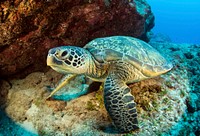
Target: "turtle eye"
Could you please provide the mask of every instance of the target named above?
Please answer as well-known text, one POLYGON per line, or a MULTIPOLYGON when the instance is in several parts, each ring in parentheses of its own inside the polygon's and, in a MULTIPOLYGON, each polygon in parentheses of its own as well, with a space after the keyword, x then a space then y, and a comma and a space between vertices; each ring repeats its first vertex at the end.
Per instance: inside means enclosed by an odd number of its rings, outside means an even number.
POLYGON ((61 57, 65 57, 68 53, 67 51, 63 51, 61 55, 61 57))

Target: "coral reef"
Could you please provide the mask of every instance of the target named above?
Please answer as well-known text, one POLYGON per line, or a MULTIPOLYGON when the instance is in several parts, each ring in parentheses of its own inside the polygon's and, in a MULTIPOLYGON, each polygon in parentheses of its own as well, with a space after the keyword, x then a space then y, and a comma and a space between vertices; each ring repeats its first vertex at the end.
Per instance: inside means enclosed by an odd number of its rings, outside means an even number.
MULTIPOLYGON (((102 96, 102 85, 94 89, 87 94, 75 99, 69 101, 55 100, 45 101, 45 97, 50 93, 46 89, 46 85, 51 85, 58 82, 62 75, 61 75, 51 70, 45 73, 39 72, 30 74, 26 78, 18 80, 1 81, 2 85, 1 89, 5 90, 1 94, 5 99, 1 101, 2 109, 0 113, 0 134, 5 135, 21 135, 25 134, 30 136, 43 135, 53 136, 56 135, 60 136, 71 135, 80 136, 85 135, 89 136, 106 135, 113 135, 118 136, 122 135, 108 125, 112 122, 111 121, 104 107, 102 96)), ((152 40, 150 44, 159 50, 167 58, 174 63, 174 68, 168 73, 159 77, 143 81, 129 85, 137 103, 138 117, 140 130, 123 135, 131 136, 164 135, 162 136, 177 135, 199 135, 200 131, 200 123, 198 119, 200 118, 200 89, 199 84, 200 66, 200 45, 182 44, 177 44, 165 42, 156 42, 152 40)), ((78 88, 80 88, 80 82, 83 84, 87 84, 84 78, 80 77, 71 83, 72 89, 76 83, 78 88)), ((62 96, 62 94, 67 92, 64 92, 55 94, 58 96, 62 96)))
POLYGON ((0 4, 0 76, 2 77, 13 76, 13 74, 17 74, 21 76, 26 75, 31 72, 40 70, 41 71, 46 69, 46 56, 49 49, 56 46, 63 45, 74 45, 83 46, 89 41, 95 38, 112 35, 131 35, 146 40, 148 40, 146 33, 154 26, 154 17, 149 6, 145 1, 139 0, 134 0, 130 1, 126 0, 121 1, 115 0, 110 1, 108 0, 77 0, 73 1, 51 0, 40 1, 36 0, 19 0, 15 1, 1 1, 0 4))

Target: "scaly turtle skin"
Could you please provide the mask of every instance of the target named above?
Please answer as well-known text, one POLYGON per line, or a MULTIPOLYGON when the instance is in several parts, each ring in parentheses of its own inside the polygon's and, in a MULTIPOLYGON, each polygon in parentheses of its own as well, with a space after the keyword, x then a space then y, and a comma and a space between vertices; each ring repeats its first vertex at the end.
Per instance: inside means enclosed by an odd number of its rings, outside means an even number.
POLYGON ((65 85, 67 84, 70 79, 77 75, 82 74, 92 79, 92 80, 104 82, 104 100, 105 106, 116 127, 122 132, 128 132, 134 130, 138 128, 137 114, 136 109, 136 105, 134 101, 134 97, 131 95, 131 91, 127 84, 135 82, 154 77, 167 72, 172 68, 172 64, 168 62, 153 48, 148 44, 138 39, 132 37, 122 36, 113 36, 111 37, 99 38, 95 39, 90 42, 83 48, 72 46, 63 46, 51 49, 49 52, 47 59, 47 65, 51 67, 55 70, 64 74, 68 74, 67 78, 62 80, 63 82, 51 93, 50 97, 57 91, 65 85))

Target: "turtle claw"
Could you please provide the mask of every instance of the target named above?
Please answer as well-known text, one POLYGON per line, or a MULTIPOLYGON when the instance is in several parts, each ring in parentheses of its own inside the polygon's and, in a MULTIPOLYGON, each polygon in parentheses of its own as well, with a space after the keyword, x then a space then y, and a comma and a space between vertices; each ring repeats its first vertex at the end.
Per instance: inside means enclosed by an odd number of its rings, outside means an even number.
POLYGON ((53 100, 53 99, 50 95, 44 100, 49 101, 53 100))

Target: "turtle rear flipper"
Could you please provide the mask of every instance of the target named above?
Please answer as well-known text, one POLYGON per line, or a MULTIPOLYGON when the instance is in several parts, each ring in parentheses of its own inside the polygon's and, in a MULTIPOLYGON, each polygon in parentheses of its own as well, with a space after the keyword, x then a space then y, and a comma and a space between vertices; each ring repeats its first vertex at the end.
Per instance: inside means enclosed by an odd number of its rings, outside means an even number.
POLYGON ((138 123, 137 116, 136 105, 134 101, 134 97, 132 96, 130 92, 130 88, 127 86, 125 82, 118 79, 110 75, 111 76, 108 76, 105 82, 104 89, 104 101, 106 109, 108 112, 113 121, 115 126, 122 132, 130 132, 130 131, 138 129, 138 123))

